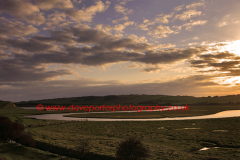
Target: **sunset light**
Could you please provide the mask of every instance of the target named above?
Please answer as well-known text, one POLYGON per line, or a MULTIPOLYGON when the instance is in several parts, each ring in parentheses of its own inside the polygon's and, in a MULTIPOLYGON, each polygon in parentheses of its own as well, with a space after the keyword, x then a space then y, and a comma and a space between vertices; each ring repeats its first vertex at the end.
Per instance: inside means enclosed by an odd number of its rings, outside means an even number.
POLYGON ((0 91, 2 97, 8 100, 23 100, 64 97, 96 95, 142 94, 197 95, 223 95, 227 92, 234 94, 237 87, 240 72, 239 68, 240 62, 240 25, 239 16, 240 1, 236 0, 227 1, 223 0, 212 1, 202 0, 181 0, 175 1, 153 0, 58 0, 51 1, 43 0, 1 0, 0 5, 0 91), (214 86, 214 90, 207 89, 214 86))

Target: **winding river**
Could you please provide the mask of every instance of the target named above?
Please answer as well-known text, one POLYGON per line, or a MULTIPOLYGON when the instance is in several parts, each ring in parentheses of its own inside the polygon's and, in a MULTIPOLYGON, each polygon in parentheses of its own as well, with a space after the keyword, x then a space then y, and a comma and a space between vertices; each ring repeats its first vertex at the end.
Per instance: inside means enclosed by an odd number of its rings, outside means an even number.
MULTIPOLYGON (((51 120, 60 120, 73 121, 71 120, 78 121, 157 121, 176 120, 189 120, 206 119, 221 118, 240 117, 240 110, 226 110, 228 111, 224 111, 209 115, 198 116, 186 117, 162 118, 144 119, 119 119, 101 118, 81 118, 65 117, 63 117, 67 115, 78 114, 92 114, 90 113, 71 113, 55 114, 51 114, 33 115, 25 116, 25 117, 38 119, 51 120)), ((112 114, 110 112, 97 112, 99 114, 104 113, 108 113, 112 114)), ((117 111, 120 112, 127 112, 125 111, 117 111)), ((114 112, 113 114, 116 113, 118 112, 114 112)))

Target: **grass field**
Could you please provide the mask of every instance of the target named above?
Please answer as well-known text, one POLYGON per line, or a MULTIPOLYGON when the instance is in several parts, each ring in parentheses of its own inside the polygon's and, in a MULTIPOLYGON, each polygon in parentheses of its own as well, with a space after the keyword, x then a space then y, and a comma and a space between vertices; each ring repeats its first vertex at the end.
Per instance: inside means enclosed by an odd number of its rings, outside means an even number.
MULTIPOLYGON (((172 121, 122 122, 92 122, 88 121, 70 122, 62 124, 54 120, 40 120, 22 117, 26 115, 62 113, 64 111, 56 111, 52 112, 48 111, 27 110, 14 107, 12 103, 0 101, 0 115, 7 116, 13 121, 18 121, 29 127, 25 130, 32 132, 35 140, 53 145, 72 149, 78 146, 80 141, 85 140, 89 140, 90 146, 90 152, 107 156, 114 157, 118 143, 127 138, 132 137, 138 138, 150 149, 151 153, 149 160, 166 159, 236 159, 240 159, 240 127, 238 127, 240 123, 240 117, 231 118, 196 120, 172 121), (205 151, 198 151, 204 147, 210 147, 210 149, 205 151)), ((213 114, 225 110, 239 110, 240 107, 235 95, 227 99, 221 99, 223 103, 216 105, 217 101, 213 100, 219 97, 211 98, 207 97, 198 99, 211 99, 211 103, 200 102, 189 103, 189 111, 175 111, 153 112, 129 113, 106 113, 96 114, 94 113, 81 115, 81 117, 120 118, 158 118, 167 117, 190 116, 213 114), (195 103, 204 103, 202 104, 193 104, 195 103)), ((8 160, 20 159, 64 159, 59 155, 37 149, 6 143, 0 143, 0 155, 8 160)), ((177 100, 176 98, 164 96, 165 99, 169 99, 168 103, 175 103, 172 101, 178 101, 182 103, 184 99, 189 101, 197 98, 194 97, 181 97, 177 100)), ((153 104, 144 104, 143 101, 149 101, 149 97, 145 96, 141 100, 142 105, 155 105, 153 104)), ((105 102, 115 97, 105 97, 105 102)), ((139 101, 132 99, 136 103, 140 104, 139 101)), ((86 103, 91 104, 86 99, 86 103)), ((154 96, 150 98, 153 100, 154 96)), ((78 117, 80 115, 73 115, 78 117)), ((99 101, 104 98, 102 97, 99 101)), ((115 98, 115 100, 120 98, 115 98)))
POLYGON ((18 144, 2 143, 0 141, 0 157, 3 157, 8 160, 45 160, 51 159, 52 160, 64 160, 62 159, 77 160, 73 158, 65 158, 61 156, 47 152, 48 151, 42 151, 38 149, 27 147, 16 145, 18 144))
POLYGON ((60 146, 65 146, 69 148, 73 148, 77 146, 79 141, 87 138, 90 142, 92 152, 110 156, 114 156, 117 144, 122 140, 129 137, 135 137, 143 141, 151 150, 151 157, 148 159, 205 159, 209 158, 228 159, 240 159, 240 135, 239 137, 240 130, 238 126, 240 122, 240 118, 227 118, 225 119, 193 120, 185 121, 135 122, 74 122, 66 124, 47 126, 32 128, 28 128, 34 135, 35 139, 52 144, 60 146), (210 147, 221 147, 219 148, 199 152, 198 150, 204 147, 210 147))

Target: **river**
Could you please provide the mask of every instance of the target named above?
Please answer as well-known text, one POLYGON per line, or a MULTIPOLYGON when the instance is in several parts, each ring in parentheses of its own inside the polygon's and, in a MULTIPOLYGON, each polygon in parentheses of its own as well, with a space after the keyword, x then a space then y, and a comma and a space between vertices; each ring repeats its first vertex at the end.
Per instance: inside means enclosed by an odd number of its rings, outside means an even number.
MULTIPOLYGON (((38 119, 53 120, 60 120, 73 121, 71 120, 80 121, 157 121, 176 120, 191 120, 204 119, 223 118, 236 117, 240 117, 240 110, 229 110, 225 111, 219 112, 215 114, 199 116, 185 117, 164 118, 143 119, 118 119, 100 118, 81 118, 65 117, 63 116, 74 114, 90 114, 94 112, 88 113, 71 113, 55 114, 51 114, 33 115, 25 116, 25 117, 38 119)), ((111 113, 113 112, 96 112, 100 114, 102 113, 106 113, 113 114, 117 112, 111 113)), ((123 111, 121 112, 125 112, 127 111, 123 111)))

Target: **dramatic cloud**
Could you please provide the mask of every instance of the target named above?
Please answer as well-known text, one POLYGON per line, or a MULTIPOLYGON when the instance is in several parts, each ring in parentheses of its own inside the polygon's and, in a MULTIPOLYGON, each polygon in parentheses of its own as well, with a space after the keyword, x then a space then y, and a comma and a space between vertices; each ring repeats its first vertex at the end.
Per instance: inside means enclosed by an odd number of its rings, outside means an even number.
POLYGON ((133 25, 134 23, 134 21, 128 21, 124 23, 124 27, 125 26, 133 25))
POLYGON ((13 15, 18 18, 24 18, 25 16, 29 16, 33 14, 33 13, 40 12, 39 8, 35 5, 29 2, 31 1, 23 0, 1 0, 0 4, 0 11, 8 12, 9 13, 13 15))
POLYGON ((184 5, 181 5, 174 8, 175 11, 179 11, 182 10, 184 5))
POLYGON ((29 41, 13 39, 10 39, 5 42, 10 46, 21 49, 31 52, 40 52, 50 50, 56 48, 54 47, 56 46, 52 45, 38 41, 38 40, 33 39, 29 41))
POLYGON ((240 61, 233 59, 238 59, 235 54, 234 54, 227 52, 221 52, 223 53, 211 54, 207 54, 199 55, 200 60, 190 60, 192 67, 195 67, 201 69, 198 71, 203 72, 212 72, 219 71, 220 75, 222 73, 227 73, 228 76, 235 75, 235 76, 239 73, 239 69, 240 61), (210 68, 206 70, 205 68, 210 68), (200 70, 203 69, 205 70, 200 70))
POLYGON ((240 62, 239 19, 239 3, 230 0, 227 6, 225 0, 211 1, 197 0, 193 2, 181 1, 174 2, 154 0, 148 1, 126 0, 106 1, 98 0, 94 1, 80 0, 0 0, 0 95, 4 95, 6 99, 27 99, 59 97, 87 95, 124 94, 136 93, 143 94, 187 94, 194 95, 219 94, 215 91, 227 90, 223 87, 232 87, 229 93, 233 93, 240 87, 239 73, 240 62))
POLYGON ((129 18, 126 16, 125 16, 121 18, 116 20, 113 20, 112 23, 116 23, 115 24, 120 22, 123 21, 127 21, 129 18))
POLYGON ((137 25, 136 23, 136 26, 142 30, 147 31, 148 29, 149 31, 148 26, 147 24, 143 24, 137 25))
POLYGON ((125 15, 130 14, 134 11, 131 9, 126 8, 120 5, 115 5, 114 9, 118 12, 121 13, 125 15))
POLYGON ((128 38, 133 39, 136 41, 138 42, 136 43, 147 43, 148 41, 145 36, 138 37, 137 35, 131 34, 132 35, 128 36, 128 38))
POLYGON ((145 72, 151 73, 156 72, 157 72, 162 69, 159 67, 147 67, 149 68, 145 68, 140 71, 145 72))
POLYGON ((4 35, 17 37, 26 36, 37 33, 39 30, 31 25, 25 25, 24 23, 16 21, 11 21, 6 19, 2 17, 0 17, 0 34, 4 35))
MULTIPOLYGON (((170 13, 172 14, 160 14, 158 15, 151 21, 147 19, 144 19, 142 24, 136 24, 135 22, 135 26, 136 26, 142 30, 148 31, 146 30, 153 30, 162 26, 163 25, 161 25, 157 27, 155 27, 156 24, 165 23, 165 24, 169 23, 169 19, 173 17, 174 13, 170 13)), ((152 31, 147 33, 152 34, 154 33, 152 31)), ((165 28, 165 30, 167 26, 169 28, 167 25, 165 28)))
POLYGON ((214 54, 216 55, 212 54, 207 54, 201 55, 198 57, 205 59, 206 60, 211 59, 215 58, 213 59, 223 59, 230 58, 236 55, 233 54, 228 52, 221 52, 223 53, 214 54))
POLYGON ((125 26, 121 24, 117 24, 119 25, 115 25, 114 30, 118 31, 119 32, 123 32, 123 29, 125 29, 125 26))
POLYGON ((98 24, 100 25, 96 25, 94 29, 97 30, 108 32, 114 29, 114 27, 109 25, 98 24))
POLYGON ((161 14, 159 15, 154 19, 155 23, 168 23, 169 22, 168 18, 170 18, 174 15, 172 14, 167 15, 161 14))
POLYGON ((157 45, 161 48, 171 48, 176 47, 176 45, 168 43, 169 44, 163 44, 157 45))
MULTIPOLYGON (((0 72, 2 76, 0 78, 0 82, 11 82, 30 81, 41 81, 52 80, 64 75, 68 75, 72 74, 70 71, 64 70, 51 71, 49 70, 45 67, 38 67, 40 66, 35 67, 33 66, 35 65, 19 63, 15 61, 15 64, 11 63, 11 60, 7 60, 5 61, 0 63, 0 72)), ((27 62, 26 62, 24 63, 29 63, 27 62)))
POLYGON ((162 64, 175 62, 178 61, 190 58, 191 57, 194 55, 202 53, 207 50, 204 48, 198 48, 192 49, 194 48, 188 48, 190 49, 176 50, 171 50, 156 52, 146 52, 145 56, 143 58, 139 59, 140 61, 141 62, 155 64, 162 63, 162 64))
POLYGON ((194 8, 199 6, 203 6, 205 4, 200 2, 198 3, 193 3, 191 4, 186 6, 187 9, 194 8))
POLYGON ((126 5, 127 1, 128 2, 133 0, 121 0, 120 5, 126 5))
POLYGON ((224 16, 222 20, 217 24, 219 24, 218 27, 221 27, 226 26, 232 24, 236 24, 240 22, 238 19, 238 18, 231 17, 233 16, 231 15, 227 14, 229 15, 224 16))
POLYGON ((190 23, 187 23, 182 26, 186 27, 187 30, 191 29, 193 26, 199 25, 203 25, 207 23, 207 20, 200 20, 196 21, 190 20, 190 23))
MULTIPOLYGON (((61 75, 70 74, 70 72, 65 70, 60 70, 50 71, 42 68, 42 65, 55 64, 80 64, 90 66, 98 66, 122 62, 137 62, 149 64, 167 64, 187 59, 206 51, 206 48, 194 48, 174 50, 158 51, 154 51, 155 48, 160 46, 151 45, 147 43, 143 43, 145 37, 137 37, 133 35, 129 36, 135 39, 127 38, 119 39, 105 32, 97 30, 93 30, 86 26, 67 28, 61 31, 52 31, 50 37, 38 36, 33 37, 28 40, 12 39, 3 39, 8 46, 28 52, 33 54, 14 54, 12 59, 3 60, 1 64, 1 74, 4 78, 1 80, 14 81, 20 81, 23 77, 19 75, 22 74, 30 73, 34 78, 28 80, 40 79, 55 78, 58 74, 61 75), (92 44, 92 47, 88 46, 78 47, 71 45, 66 45, 75 43, 92 44), (59 51, 59 49, 55 42, 64 44, 59 51), (13 73, 15 69, 19 74, 14 74, 14 76, 10 76, 9 73, 13 73), (130 49, 133 51, 128 51, 125 49, 130 49), (39 74, 39 76, 34 76, 35 74, 39 74)), ((151 68, 149 69, 145 69, 145 71, 152 71, 155 69, 151 68)))
POLYGON ((43 24, 46 20, 43 14, 44 13, 38 12, 40 13, 33 13, 33 14, 29 16, 24 19, 26 22, 31 23, 35 25, 39 25, 43 24))
POLYGON ((99 1, 94 4, 96 5, 93 5, 88 8, 82 10, 78 10, 74 9, 68 10, 67 9, 66 14, 76 21, 88 21, 88 22, 92 21, 93 16, 98 12, 102 12, 106 10, 109 6, 109 3, 106 4, 106 6, 103 2, 99 1))
POLYGON ((0 13, 2 12, 6 12, 11 14, 17 18, 23 20, 28 21, 26 22, 32 23, 38 25, 39 25, 45 22, 45 19, 42 13, 41 13, 39 8, 35 5, 30 2, 31 1, 25 0, 4 0, 0 1, 0 13))
POLYGON ((49 0, 51 1, 47 0, 34 0, 34 2, 40 9, 45 10, 49 10, 54 8, 63 9, 68 9, 73 8, 73 4, 72 4, 71 0, 49 0))
POLYGON ((156 27, 154 31, 152 31, 148 32, 148 34, 153 36, 157 38, 160 38, 167 37, 167 34, 171 34, 175 32, 172 30, 171 30, 169 26, 165 26, 159 25, 160 26, 156 27))
POLYGON ((48 17, 46 25, 47 24, 49 26, 56 25, 60 25, 60 24, 65 22, 66 23, 67 22, 66 17, 67 15, 65 13, 61 13, 56 11, 56 12, 53 13, 47 16, 48 17))
POLYGON ((176 14, 174 18, 174 19, 178 19, 184 21, 192 18, 193 17, 201 15, 201 11, 191 10, 187 10, 189 11, 186 11, 181 14, 176 14))

